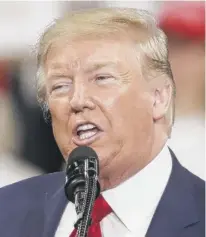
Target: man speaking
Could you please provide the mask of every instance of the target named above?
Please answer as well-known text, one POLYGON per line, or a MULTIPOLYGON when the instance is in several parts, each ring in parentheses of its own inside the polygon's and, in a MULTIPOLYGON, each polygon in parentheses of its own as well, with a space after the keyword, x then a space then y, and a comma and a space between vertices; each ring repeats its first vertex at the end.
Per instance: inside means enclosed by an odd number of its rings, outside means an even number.
MULTIPOLYGON (((167 146, 167 141, 170 136, 174 119, 174 108, 175 86, 168 58, 166 35, 157 26, 153 18, 145 10, 110 8, 106 9, 96 9, 71 13, 58 20, 45 31, 40 40, 38 51, 38 97, 45 116, 50 116, 55 139, 66 162, 70 154, 76 147, 89 146, 97 153, 99 162, 99 181, 101 189, 101 198, 94 205, 97 221, 89 226, 88 237, 114 237, 204 237, 204 182, 181 166, 174 154, 167 146)), ((65 172, 59 172, 22 181, 4 188, 0 189, 0 237, 72 237, 77 236, 73 226, 77 219, 74 203, 68 201, 64 192, 65 172)))

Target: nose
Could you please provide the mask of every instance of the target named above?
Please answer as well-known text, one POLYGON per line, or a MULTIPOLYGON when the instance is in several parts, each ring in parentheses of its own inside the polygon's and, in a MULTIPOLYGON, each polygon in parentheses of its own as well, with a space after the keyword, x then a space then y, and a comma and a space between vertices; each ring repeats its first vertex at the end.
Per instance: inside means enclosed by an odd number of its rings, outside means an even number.
POLYGON ((78 83, 80 84, 75 84, 73 94, 71 99, 70 100, 70 105, 72 110, 76 113, 81 112, 85 109, 89 109, 91 110, 95 109, 95 105, 92 99, 91 95, 89 95, 89 91, 83 83, 78 83))

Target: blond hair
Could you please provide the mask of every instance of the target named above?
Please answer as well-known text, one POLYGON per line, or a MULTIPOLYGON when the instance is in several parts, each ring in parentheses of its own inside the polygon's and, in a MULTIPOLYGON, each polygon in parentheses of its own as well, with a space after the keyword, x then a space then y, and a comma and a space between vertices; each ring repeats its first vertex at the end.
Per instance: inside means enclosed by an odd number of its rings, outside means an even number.
MULTIPOLYGON (((154 18, 146 11, 129 8, 99 8, 81 11, 72 12, 59 19, 55 20, 45 31, 40 39, 37 58, 38 60, 37 88, 38 94, 38 100, 44 112, 49 109, 46 102, 45 83, 45 79, 43 73, 43 65, 50 47, 60 39, 94 37, 116 36, 120 35, 129 38, 135 42, 139 49, 139 56, 142 73, 147 78, 152 78, 155 73, 163 74, 169 79, 172 85, 174 94, 175 94, 175 86, 169 62, 168 60, 167 38, 162 30, 158 28, 154 18)), ((171 101, 171 105, 169 109, 167 117, 169 118, 170 124, 172 126, 174 119, 174 110, 173 101, 171 101)))

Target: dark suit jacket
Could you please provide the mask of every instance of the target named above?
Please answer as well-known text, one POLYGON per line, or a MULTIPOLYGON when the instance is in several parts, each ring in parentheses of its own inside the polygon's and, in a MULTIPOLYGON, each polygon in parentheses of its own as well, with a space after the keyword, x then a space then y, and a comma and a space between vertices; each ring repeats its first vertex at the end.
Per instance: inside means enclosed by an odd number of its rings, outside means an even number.
MULTIPOLYGON (((56 230, 62 214, 67 203, 64 193, 64 172, 59 172, 22 181, 12 185, 0 189, 0 237, 53 237, 56 230)), ((181 166, 171 151, 173 162, 173 166, 171 175, 165 190, 151 222, 146 237, 205 237, 205 232, 204 228, 205 226, 204 216, 205 210, 204 206, 205 200, 204 181, 197 177, 181 166)))

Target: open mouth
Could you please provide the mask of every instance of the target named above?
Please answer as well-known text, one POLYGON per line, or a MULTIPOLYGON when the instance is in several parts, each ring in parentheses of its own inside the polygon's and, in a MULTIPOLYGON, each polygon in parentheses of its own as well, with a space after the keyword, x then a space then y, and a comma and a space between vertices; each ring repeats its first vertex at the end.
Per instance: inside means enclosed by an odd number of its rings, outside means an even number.
POLYGON ((102 131, 101 130, 98 126, 92 123, 85 123, 77 126, 75 130, 75 135, 73 139, 74 143, 77 145, 88 145, 95 141, 99 136, 102 131))
POLYGON ((78 136, 80 140, 88 139, 91 138, 91 137, 96 135, 100 130, 93 124, 83 124, 85 125, 81 125, 77 127, 77 136, 78 136))

